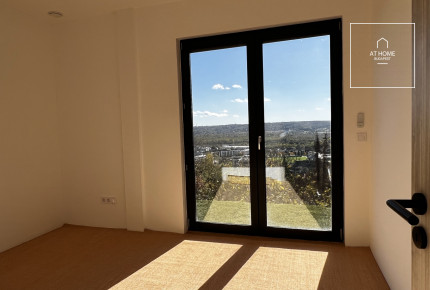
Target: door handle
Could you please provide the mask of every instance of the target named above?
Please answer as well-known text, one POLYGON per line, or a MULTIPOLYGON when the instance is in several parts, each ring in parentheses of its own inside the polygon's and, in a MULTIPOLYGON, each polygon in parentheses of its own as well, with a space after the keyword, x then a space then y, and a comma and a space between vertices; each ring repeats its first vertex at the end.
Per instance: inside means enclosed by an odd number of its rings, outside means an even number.
POLYGON ((397 200, 391 199, 386 202, 389 207, 404 219, 411 225, 417 225, 419 222, 419 218, 405 208, 412 208, 414 213, 418 215, 422 215, 426 213, 427 209, 427 204, 426 197, 421 193, 415 193, 410 200, 397 200))
MULTIPOLYGON (((417 225, 419 222, 419 218, 405 208, 412 208, 414 213, 418 215, 422 215, 426 213, 427 209, 427 201, 425 195, 421 193, 414 193, 411 200, 387 200, 387 205, 403 218, 411 225, 417 225)), ((416 247, 420 249, 425 249, 427 246, 427 236, 424 228, 420 226, 415 226, 412 231, 412 238, 416 247)))
POLYGON ((261 148, 262 137, 260 136, 258 136, 258 150, 262 149, 261 148))

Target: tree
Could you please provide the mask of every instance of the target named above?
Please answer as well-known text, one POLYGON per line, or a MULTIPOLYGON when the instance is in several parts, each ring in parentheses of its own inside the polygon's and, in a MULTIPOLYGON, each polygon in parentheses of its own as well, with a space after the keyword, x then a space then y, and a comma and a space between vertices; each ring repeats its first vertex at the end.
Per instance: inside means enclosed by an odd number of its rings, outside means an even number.
POLYGON ((214 159, 212 153, 208 153, 204 159, 197 159, 195 162, 195 174, 196 196, 196 200, 213 200, 222 182, 222 170, 220 165, 214 165, 214 159))
POLYGON ((327 206, 331 206, 331 183, 329 177, 329 162, 327 157, 330 152, 330 146, 327 134, 327 132, 326 132, 323 139, 322 146, 322 169, 321 167, 322 172, 321 189, 319 199, 319 204, 322 205, 327 206))
POLYGON ((321 163, 319 157, 319 156, 321 152, 321 145, 319 139, 318 133, 316 131, 315 136, 314 148, 315 154, 314 153, 315 159, 315 169, 316 185, 319 193, 320 192, 322 191, 321 174, 321 163))
POLYGON ((322 187, 324 190, 330 187, 330 183, 328 173, 329 168, 328 163, 327 156, 329 152, 329 145, 328 140, 327 133, 325 133, 322 144, 322 158, 323 156, 322 165, 322 187))
POLYGON ((285 152, 282 156, 282 166, 284 167, 284 171, 285 179, 290 182, 290 183, 295 189, 295 184, 294 175, 292 172, 292 165, 288 158, 287 157, 285 152))

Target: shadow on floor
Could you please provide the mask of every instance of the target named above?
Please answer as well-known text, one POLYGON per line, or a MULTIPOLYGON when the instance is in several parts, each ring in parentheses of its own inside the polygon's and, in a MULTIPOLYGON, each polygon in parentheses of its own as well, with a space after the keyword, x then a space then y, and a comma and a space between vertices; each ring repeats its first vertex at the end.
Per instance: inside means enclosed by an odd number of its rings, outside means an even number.
MULTIPOLYGON (((107 289, 122 281, 129 279, 150 265, 163 265, 161 260, 171 258, 166 265, 178 264, 177 271, 187 267, 190 271, 188 276, 169 275, 169 271, 161 268, 152 274, 163 279, 151 279, 151 272, 147 271, 141 276, 137 275, 133 285, 140 289, 144 283, 152 283, 153 287, 164 285, 164 289, 175 289, 188 287, 176 287, 187 281, 195 281, 202 272, 208 276, 199 285, 190 283, 188 289, 259 288, 263 285, 265 289, 309 289, 310 283, 319 289, 389 289, 371 253, 369 248, 350 248, 338 243, 317 242, 196 232, 179 234, 149 231, 142 232, 132 232, 124 230, 95 228, 67 225, 61 228, 0 254, 0 289, 107 289), (202 242, 207 249, 215 251, 205 262, 198 264, 191 258, 193 250, 200 244, 195 242, 202 242), (208 267, 217 260, 217 256, 224 254, 213 245, 220 245, 219 249, 230 248, 236 249, 209 272, 208 267), (180 243, 181 244, 194 245, 181 252, 180 243), (173 257, 171 253, 180 253, 180 257, 173 257)), ((196 254, 209 254, 204 250, 196 254)))

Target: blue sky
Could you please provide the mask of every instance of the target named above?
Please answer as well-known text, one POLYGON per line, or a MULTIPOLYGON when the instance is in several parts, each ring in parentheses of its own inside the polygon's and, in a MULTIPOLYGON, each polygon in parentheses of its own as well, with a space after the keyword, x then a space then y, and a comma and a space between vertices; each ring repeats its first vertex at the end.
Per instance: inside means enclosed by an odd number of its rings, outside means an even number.
MULTIPOLYGON (((309 38, 263 44, 263 54, 265 122, 279 122, 317 120, 330 120, 330 64, 329 54, 330 46, 329 35, 309 38)), ((193 119, 194 126, 237 124, 248 124, 248 111, 246 50, 245 46, 232 48, 193 53, 190 55, 192 89, 193 119)))

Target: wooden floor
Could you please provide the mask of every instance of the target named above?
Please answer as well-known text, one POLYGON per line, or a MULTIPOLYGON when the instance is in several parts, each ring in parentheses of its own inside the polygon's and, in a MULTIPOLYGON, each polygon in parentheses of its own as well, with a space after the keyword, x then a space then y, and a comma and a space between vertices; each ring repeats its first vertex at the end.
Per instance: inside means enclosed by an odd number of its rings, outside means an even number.
POLYGON ((345 247, 341 244, 280 239, 191 232, 184 235, 150 231, 142 233, 120 230, 84 227, 67 225, 61 228, 0 254, 0 289, 108 289, 112 287, 119 289, 295 289, 389 289, 387 284, 376 263, 369 248, 355 248, 345 247))

